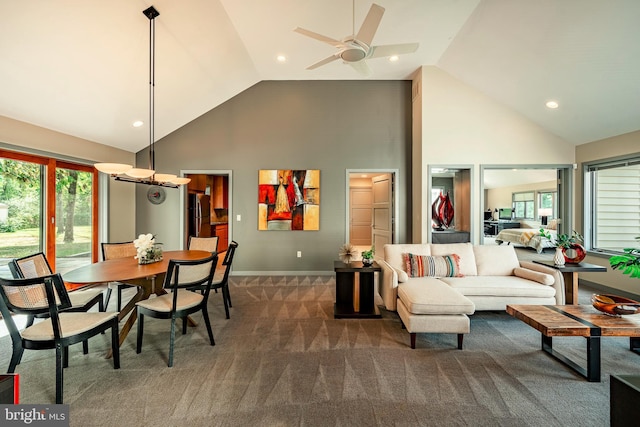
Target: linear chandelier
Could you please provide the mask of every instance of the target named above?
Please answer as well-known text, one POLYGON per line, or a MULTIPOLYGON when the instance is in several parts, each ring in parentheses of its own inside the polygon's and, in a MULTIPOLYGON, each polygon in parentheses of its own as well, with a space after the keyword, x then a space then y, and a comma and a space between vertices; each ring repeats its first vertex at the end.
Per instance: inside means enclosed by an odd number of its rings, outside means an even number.
POLYGON ((93 166, 99 171, 108 174, 116 180, 120 181, 150 185, 154 185, 172 188, 177 188, 181 185, 189 183, 191 179, 170 174, 156 173, 155 168, 154 116, 155 110, 155 100, 154 96, 155 84, 155 19, 160 13, 152 6, 142 12, 150 20, 149 51, 149 80, 150 84, 149 91, 149 102, 150 106, 149 125, 150 130, 149 143, 149 169, 134 168, 132 165, 115 163, 97 163, 93 166))

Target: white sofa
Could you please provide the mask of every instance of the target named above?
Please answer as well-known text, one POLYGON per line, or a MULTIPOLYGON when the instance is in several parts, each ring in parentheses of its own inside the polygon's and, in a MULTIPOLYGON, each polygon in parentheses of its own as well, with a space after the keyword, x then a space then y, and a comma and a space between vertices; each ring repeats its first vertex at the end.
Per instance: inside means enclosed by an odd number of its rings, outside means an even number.
POLYGON ((379 292, 387 310, 397 311, 411 338, 411 347, 415 348, 416 333, 458 333, 458 348, 462 348, 463 334, 470 332, 469 315, 477 311, 495 310, 504 311, 507 304, 565 305, 564 280, 558 270, 528 261, 519 261, 513 246, 476 245, 468 243, 448 244, 388 244, 384 246, 384 258, 377 260, 382 268, 382 279, 379 292), (441 257, 454 254, 459 257, 458 271, 461 277, 443 277, 439 276, 411 277, 406 270, 410 269, 403 260, 403 255, 408 253, 419 256, 441 257))

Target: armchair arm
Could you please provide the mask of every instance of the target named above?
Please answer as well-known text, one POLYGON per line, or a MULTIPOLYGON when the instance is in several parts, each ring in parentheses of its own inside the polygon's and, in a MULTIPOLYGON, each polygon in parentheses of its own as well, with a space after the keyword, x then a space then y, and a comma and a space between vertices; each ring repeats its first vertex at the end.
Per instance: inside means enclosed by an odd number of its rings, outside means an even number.
POLYGON ((557 305, 565 305, 565 286, 564 279, 562 275, 559 270, 540 264, 535 263, 530 261, 520 261, 521 267, 548 274, 554 277, 554 283, 550 286, 553 286, 556 291, 555 297, 557 305))
POLYGON ((390 266, 387 262, 381 259, 376 260, 382 269, 381 285, 379 291, 387 310, 396 311, 397 290, 398 284, 398 275, 394 268, 390 266))

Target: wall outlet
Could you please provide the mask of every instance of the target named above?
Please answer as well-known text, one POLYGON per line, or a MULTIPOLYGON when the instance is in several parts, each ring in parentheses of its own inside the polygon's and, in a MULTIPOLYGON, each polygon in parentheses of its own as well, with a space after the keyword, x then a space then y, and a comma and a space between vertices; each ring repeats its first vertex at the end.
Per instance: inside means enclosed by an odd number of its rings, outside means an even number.
POLYGON ((302 253, 301 251, 297 251, 297 257, 300 258, 302 257, 302 253))
POLYGON ((237 221, 240 222, 241 220, 241 216, 239 213, 237 216, 237 221))

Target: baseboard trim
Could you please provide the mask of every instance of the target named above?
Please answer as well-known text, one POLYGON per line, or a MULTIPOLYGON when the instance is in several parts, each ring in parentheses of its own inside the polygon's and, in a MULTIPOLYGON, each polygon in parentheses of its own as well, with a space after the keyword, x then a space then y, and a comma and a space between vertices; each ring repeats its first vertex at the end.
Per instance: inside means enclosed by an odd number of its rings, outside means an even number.
POLYGON ((234 271, 229 276, 326 276, 333 275, 336 273, 333 271, 234 271))
POLYGON ((628 292, 618 289, 609 287, 598 283, 587 281, 588 280, 579 279, 579 285, 583 285, 598 291, 605 294, 611 294, 635 300, 640 300, 640 295, 628 292))

